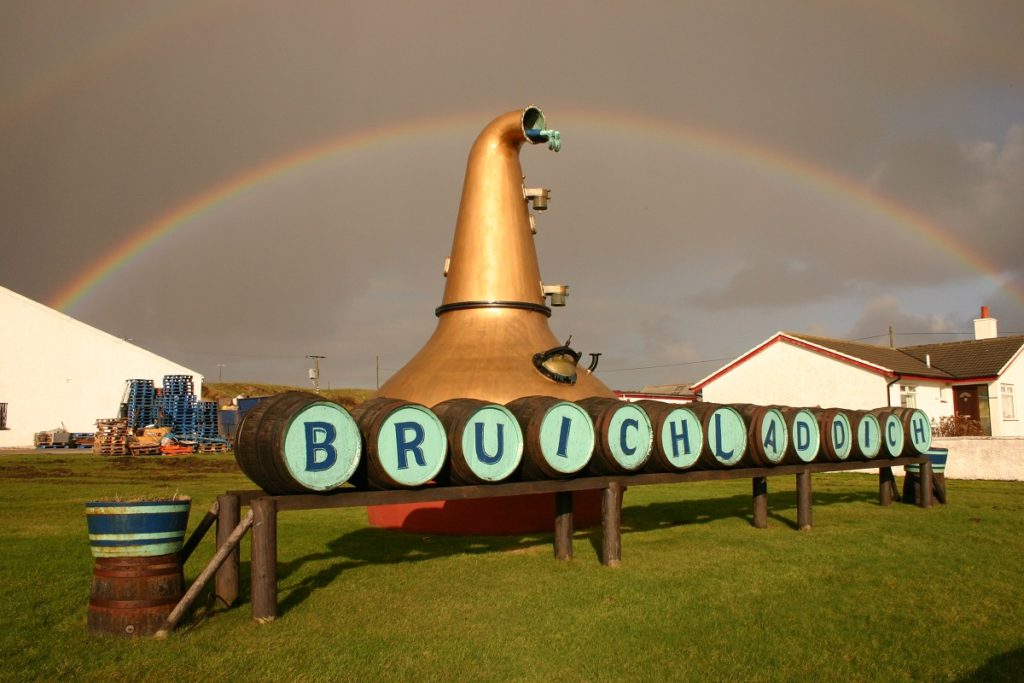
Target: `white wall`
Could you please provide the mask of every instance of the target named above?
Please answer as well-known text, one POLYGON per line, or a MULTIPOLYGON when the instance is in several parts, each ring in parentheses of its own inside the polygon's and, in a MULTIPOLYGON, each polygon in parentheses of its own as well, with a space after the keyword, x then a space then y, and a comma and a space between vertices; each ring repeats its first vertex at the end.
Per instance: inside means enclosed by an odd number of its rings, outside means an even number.
POLYGON ((945 474, 947 479, 975 479, 1013 481, 1024 481, 1024 438, 955 437, 933 439, 933 447, 948 448, 949 452, 945 474))
MULTIPOLYGON (((783 342, 778 342, 770 345, 702 388, 703 401, 719 403, 746 403, 833 407, 856 409, 871 409, 886 406, 886 378, 859 367, 783 342)), ((897 390, 895 405, 900 405, 897 390)))
POLYGON ((952 388, 946 384, 929 383, 913 380, 900 380, 890 388, 889 393, 892 406, 901 406, 901 384, 915 387, 916 407, 924 412, 937 424, 941 417, 953 415, 952 388))
POLYGON ((192 374, 196 393, 200 396, 202 376, 193 371, 0 287, 0 402, 8 403, 7 430, 0 431, 0 447, 33 445, 33 433, 63 426, 74 432, 93 432, 97 418, 116 418, 127 379, 153 379, 159 387, 165 374, 192 374))
POLYGON ((989 395, 990 413, 992 420, 992 433, 993 437, 1006 436, 1020 437, 1024 435, 1024 422, 1022 422, 1022 402, 1024 402, 1024 356, 1018 356, 1010 365, 999 380, 989 385, 989 395), (1015 420, 1002 421, 1001 384, 1013 384, 1014 392, 1015 420))

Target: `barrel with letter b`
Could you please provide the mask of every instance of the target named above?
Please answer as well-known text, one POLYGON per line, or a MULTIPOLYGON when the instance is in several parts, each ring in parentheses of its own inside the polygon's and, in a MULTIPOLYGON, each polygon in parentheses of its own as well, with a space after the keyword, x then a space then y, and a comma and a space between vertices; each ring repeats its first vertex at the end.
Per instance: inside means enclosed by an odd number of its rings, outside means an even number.
POLYGON ((523 434, 515 416, 504 406, 475 399, 451 399, 433 406, 431 410, 441 421, 447 433, 450 454, 448 470, 440 478, 454 484, 474 484, 499 482, 507 479, 518 469, 523 453, 523 434))
POLYGON ((525 451, 521 469, 523 478, 532 480, 567 477, 580 473, 590 461, 595 447, 595 429, 593 421, 584 409, 577 404, 548 396, 530 396, 511 401, 506 406, 519 422, 525 441, 525 451))
POLYGON ((645 411, 636 404, 605 397, 591 397, 577 402, 593 420, 597 438, 589 469, 593 474, 626 474, 638 471, 644 466, 650 456, 653 444, 653 432, 651 420, 645 411))
POLYGON ((436 479, 444 464, 448 449, 448 439, 440 419, 432 412, 422 405, 398 399, 379 397, 370 400, 354 408, 352 413, 366 446, 366 458, 355 478, 359 484, 381 490, 419 487, 436 479))
POLYGON ((244 473, 268 493, 278 494, 331 491, 345 484, 357 469, 362 453, 362 440, 352 416, 340 405, 308 392, 288 392, 265 399, 246 414, 238 429, 235 448, 236 460, 244 473))
POLYGON ((686 470, 692 467, 697 461, 703 446, 703 433, 699 417, 688 407, 652 400, 643 400, 635 403, 645 411, 651 420, 654 436, 654 447, 644 468, 645 472, 673 472, 686 470))

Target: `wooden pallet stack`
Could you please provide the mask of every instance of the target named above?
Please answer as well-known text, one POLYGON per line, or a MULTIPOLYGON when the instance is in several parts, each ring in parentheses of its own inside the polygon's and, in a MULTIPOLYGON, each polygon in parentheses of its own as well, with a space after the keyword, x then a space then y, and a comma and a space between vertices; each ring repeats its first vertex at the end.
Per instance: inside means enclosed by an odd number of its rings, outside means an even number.
POLYGON ((97 429, 94 439, 93 452, 102 455, 127 455, 128 424, 126 418, 117 418, 115 419, 99 419, 96 423, 97 429))

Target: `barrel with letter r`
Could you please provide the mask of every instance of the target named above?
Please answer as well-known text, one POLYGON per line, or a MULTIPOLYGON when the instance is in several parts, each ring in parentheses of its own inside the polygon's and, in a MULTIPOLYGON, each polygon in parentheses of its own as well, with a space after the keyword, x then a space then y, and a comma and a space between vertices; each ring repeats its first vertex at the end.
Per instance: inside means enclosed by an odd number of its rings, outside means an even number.
POLYGON ((817 416, 810 409, 786 406, 775 406, 785 419, 789 438, 787 447, 782 459, 783 464, 807 464, 813 462, 818 456, 820 451, 821 439, 817 416))
POLYGON ((700 418, 704 441, 699 460, 700 465, 705 468, 725 468, 737 466, 744 460, 748 446, 747 427, 743 418, 736 409, 728 405, 701 402, 691 404, 692 410, 700 418))
POLYGON ((880 408, 869 412, 878 420, 881 433, 881 447, 880 452, 883 457, 892 458, 900 457, 903 451, 905 438, 903 425, 899 415, 891 408, 880 408))
POLYGON ((594 422, 596 437, 594 453, 589 466, 589 471, 594 474, 628 474, 641 470, 650 456, 653 444, 653 432, 651 420, 645 411, 638 405, 613 398, 592 397, 577 401, 578 405, 584 409, 594 422))
POLYGON ((644 467, 644 472, 673 472, 687 470, 695 465, 703 447, 703 433, 699 417, 689 407, 652 400, 644 400, 636 402, 647 414, 651 421, 654 437, 654 445, 649 459, 644 467))
POLYGON ((235 455, 240 468, 254 482, 270 494, 280 494, 331 491, 346 483, 359 465, 362 452, 362 441, 354 419, 341 405, 306 392, 287 392, 266 399, 247 413, 239 426, 236 438, 235 455))
POLYGON ((591 460, 595 447, 595 429, 593 421, 585 410, 575 403, 547 396, 528 396, 511 401, 505 405, 519 422, 525 441, 525 450, 521 470, 523 479, 533 480, 568 477, 582 472, 591 460))
POLYGON ((903 456, 916 456, 926 454, 931 447, 932 439, 931 424, 930 419, 924 411, 916 408, 901 408, 893 408, 895 415, 899 418, 904 430, 904 447, 902 452, 903 456))
POLYGON ((748 434, 748 446, 746 459, 749 465, 757 467, 773 466, 781 463, 788 448, 789 432, 785 418, 776 407, 749 404, 734 404, 733 406, 743 417, 747 424, 748 434))
POLYGON ((520 464, 523 453, 523 435, 516 417, 504 406, 480 400, 478 399, 449 399, 430 408, 444 426, 448 439, 449 452, 448 469, 442 472, 440 479, 453 484, 475 484, 500 482, 512 477, 520 464))
POLYGON ((418 487, 435 480, 444 465, 448 449, 448 438, 440 419, 425 406, 398 399, 380 397, 369 400, 353 409, 352 413, 366 447, 366 458, 353 479, 358 485, 380 490, 418 487))

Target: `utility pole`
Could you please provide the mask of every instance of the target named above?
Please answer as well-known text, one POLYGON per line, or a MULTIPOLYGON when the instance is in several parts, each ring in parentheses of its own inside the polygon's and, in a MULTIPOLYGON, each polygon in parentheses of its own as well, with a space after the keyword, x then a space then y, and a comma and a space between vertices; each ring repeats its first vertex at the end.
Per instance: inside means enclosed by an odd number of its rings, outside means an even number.
POLYGON ((320 394, 319 381, 320 374, 319 365, 319 361, 327 356, 311 354, 306 356, 306 357, 314 360, 314 368, 310 370, 310 378, 314 384, 315 393, 320 394))
POLYGON ((222 363, 218 363, 217 365, 218 369, 218 383, 222 382, 222 374, 223 368, 227 366, 226 365, 222 363))
POLYGON ((894 333, 892 325, 889 325, 888 329, 889 341, 890 348, 895 348, 894 341, 894 333))
POLYGON ((380 361, 379 354, 376 358, 376 387, 379 391, 380 385, 380 361))

